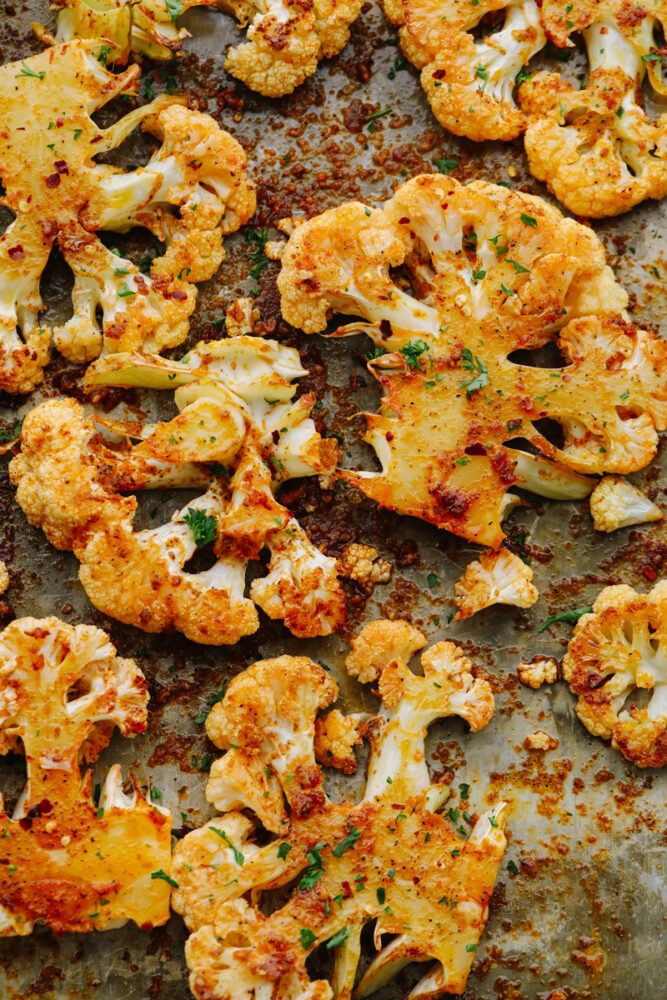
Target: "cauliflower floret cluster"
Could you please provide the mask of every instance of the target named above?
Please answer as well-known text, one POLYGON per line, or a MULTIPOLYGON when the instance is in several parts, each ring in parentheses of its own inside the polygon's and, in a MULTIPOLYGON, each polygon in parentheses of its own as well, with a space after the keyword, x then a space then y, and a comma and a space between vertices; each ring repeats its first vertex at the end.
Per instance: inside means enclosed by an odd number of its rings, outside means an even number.
POLYGON ((255 195, 246 178, 246 158, 241 146, 208 116, 181 106, 175 98, 160 98, 130 113, 105 130, 90 117, 110 100, 133 91, 140 71, 136 65, 117 77, 102 64, 100 42, 75 40, 0 69, 4 127, 0 136, 0 178, 6 193, 2 201, 17 216, 0 239, 0 278, 3 288, 0 307, 0 389, 25 394, 41 381, 43 367, 48 363, 51 339, 68 359, 81 364, 105 352, 141 350, 158 352, 181 343, 187 335, 196 296, 196 283, 212 277, 223 258, 222 235, 235 231, 254 214, 255 195), (52 331, 38 320, 43 308, 39 281, 55 243, 74 274, 73 317, 52 331), (153 260, 149 275, 102 243, 96 234, 100 229, 124 234, 134 226, 145 227, 167 246, 164 255, 153 260), (146 166, 128 172, 93 159, 118 147, 139 123, 160 142, 146 166))
POLYGON ((309 415, 316 398, 307 394, 294 401, 295 379, 305 374, 297 351, 260 338, 239 337, 198 345, 180 363, 155 356, 118 354, 97 360, 86 372, 85 383, 174 389, 179 413, 171 421, 149 424, 85 417, 82 405, 71 399, 48 400, 31 411, 22 423, 21 452, 9 466, 18 501, 31 523, 42 527, 55 547, 72 550, 80 561, 80 580, 94 605, 112 617, 151 632, 177 629, 195 641, 211 644, 233 643, 259 628, 256 604, 302 637, 330 633, 344 620, 345 602, 334 559, 324 555, 311 542, 287 509, 274 498, 274 489, 292 477, 319 475, 326 481, 337 461, 336 443, 322 440, 309 415), (137 532, 132 526, 138 500, 129 494, 140 489, 205 487, 207 491, 174 514, 170 523, 137 532), (266 546, 270 553, 269 574, 252 582, 249 599, 244 596, 246 567, 266 546), (198 573, 186 565, 198 549, 210 545, 215 559, 211 567, 198 573), (122 438, 116 445, 97 431, 96 424, 122 438))
POLYGON ((131 53, 162 59, 172 58, 189 32, 177 28, 175 22, 182 12, 194 6, 216 7, 236 17, 239 28, 248 28, 246 41, 228 50, 225 69, 253 90, 269 97, 279 97, 291 92, 316 70, 320 60, 334 56, 343 49, 349 38, 349 28, 361 11, 363 0, 216 0, 112 0, 55 0, 62 9, 58 22, 58 41, 68 40, 75 35, 109 39, 106 58, 110 61, 125 62, 131 53))
POLYGON ((14 620, 0 635, 0 753, 24 752, 27 771, 26 787, 11 817, 6 814, 0 796, 0 936, 29 935, 36 923, 46 923, 58 933, 102 930, 131 919, 144 928, 164 924, 169 916, 169 888, 166 880, 171 854, 171 821, 169 811, 148 803, 134 780, 131 794, 125 794, 119 765, 111 767, 97 802, 93 802, 90 771, 80 774, 80 763, 94 761, 108 743, 115 725, 127 737, 144 731, 146 726, 147 682, 132 660, 119 658, 104 631, 88 625, 71 626, 54 618, 14 620))
MULTIPOLYGON (((336 995, 349 997, 356 979, 362 927, 373 920, 376 955, 357 987, 361 995, 373 993, 410 961, 437 960, 411 995, 425 998, 463 991, 475 948, 487 918, 489 901, 505 845, 502 803, 472 822, 469 839, 460 839, 439 810, 449 793, 449 787, 429 781, 424 744, 427 727, 438 718, 459 714, 476 730, 481 729, 493 715, 493 696, 486 680, 473 680, 470 664, 453 643, 438 643, 422 655, 423 677, 412 673, 400 651, 425 645, 425 638, 404 622, 375 622, 354 641, 354 672, 378 679, 382 714, 369 723, 372 739, 366 791, 360 802, 333 802, 324 791, 322 770, 316 762, 317 713, 332 706, 338 694, 337 684, 323 668, 306 658, 285 656, 256 663, 231 682, 224 700, 213 707, 206 724, 209 738, 226 753, 213 764, 206 795, 222 814, 178 843, 170 875, 177 884, 172 903, 192 932, 186 946, 191 988, 198 1000, 228 1000, 249 996, 319 997, 328 1000, 334 995, 326 980, 311 982, 304 963, 319 943, 336 950, 336 995), (292 896, 266 916, 262 892, 296 881, 292 896), (266 832, 258 838, 260 822, 266 832)), ((341 756, 354 755, 350 745, 341 756)))
POLYGON ((540 72, 521 86, 520 103, 528 118, 525 146, 531 172, 548 187, 570 211, 589 217, 605 217, 620 214, 646 198, 662 198, 667 191, 667 115, 651 121, 643 106, 641 91, 645 78, 656 95, 664 96, 667 90, 662 79, 660 50, 655 30, 667 24, 667 8, 664 3, 607 0, 603 3, 580 0, 572 7, 563 0, 545 0, 540 16, 546 32, 557 45, 568 46, 573 32, 583 32, 589 62, 589 75, 586 87, 577 90, 555 73, 540 72))
POLYGON ((663 341, 625 321, 626 296, 606 266, 603 248, 591 230, 565 218, 540 199, 481 182, 463 186, 450 178, 424 174, 402 185, 380 211, 350 202, 298 226, 282 251, 279 284, 284 318, 307 333, 323 331, 334 313, 360 318, 333 331, 335 336, 365 331, 376 346, 368 367, 384 389, 380 412, 368 415, 367 441, 376 449, 382 472, 343 470, 338 474, 386 507, 427 520, 469 539, 497 549, 503 539, 501 520, 516 502, 512 484, 550 498, 585 498, 596 484, 587 474, 626 473, 646 466, 657 452, 658 431, 667 427, 666 347, 663 341), (557 341, 562 357, 561 367, 543 368, 515 354, 557 341), (547 417, 561 426, 562 439, 546 437, 540 422, 547 417))
POLYGON ((437 119, 450 131, 474 140, 511 140, 525 130, 525 145, 531 171, 569 210, 584 216, 604 217, 621 213, 646 198, 662 198, 667 191, 667 115, 652 122, 642 105, 641 90, 645 77, 656 96, 667 93, 662 77, 658 34, 667 24, 667 7, 661 2, 614 0, 543 0, 480 0, 383 0, 388 19, 400 27, 399 36, 405 54, 421 72, 421 82, 437 119), (572 46, 572 36, 581 32, 587 48, 589 73, 586 85, 578 90, 554 71, 531 74, 525 67, 548 41, 562 50, 572 46), (481 21, 489 30, 474 37, 481 21))
POLYGON ((421 72, 421 82, 435 115, 442 125, 455 134, 479 141, 488 139, 511 140, 525 129, 525 116, 515 103, 516 78, 534 55, 544 46, 546 39, 540 20, 538 4, 534 1, 478 0, 384 0, 385 13, 391 22, 400 26, 399 36, 404 53, 421 72), (472 33, 482 19, 495 11, 503 19, 487 37, 476 39, 472 33))
POLYGON ((501 547, 497 552, 489 551, 482 552, 478 561, 474 561, 469 564, 463 577, 455 584, 456 604, 459 609, 454 620, 470 617, 479 611, 496 604, 513 605, 522 608, 528 608, 537 601, 539 594, 532 582, 533 574, 531 569, 522 559, 501 547))
POLYGON ((663 511, 640 490, 622 476, 607 476, 602 478, 591 494, 590 499, 590 508, 595 529, 599 531, 611 532, 620 528, 648 522, 654 522, 664 518, 663 511))
POLYGON ((604 588, 594 603, 592 613, 583 615, 577 623, 562 665, 563 676, 578 699, 574 710, 590 733, 608 740, 629 760, 641 767, 661 767, 667 762, 667 582, 661 581, 646 595, 636 593, 631 587, 623 585, 604 588))

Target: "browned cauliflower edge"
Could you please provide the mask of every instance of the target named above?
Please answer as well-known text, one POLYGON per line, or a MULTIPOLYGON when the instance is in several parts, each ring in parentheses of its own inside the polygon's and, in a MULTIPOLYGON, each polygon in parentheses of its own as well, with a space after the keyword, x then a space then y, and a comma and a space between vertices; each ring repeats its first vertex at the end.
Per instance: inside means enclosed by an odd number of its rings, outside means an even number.
POLYGON ((603 247, 590 229, 567 218, 538 198, 477 181, 464 186, 445 176, 421 175, 403 184, 380 210, 349 202, 297 226, 282 250, 278 282, 284 318, 307 333, 322 332, 338 313, 352 318, 333 332, 336 337, 364 331, 374 343, 368 367, 384 390, 380 411, 369 415, 366 439, 376 451, 383 471, 339 470, 339 475, 385 507, 422 518, 480 544, 498 548, 503 539, 502 520, 518 501, 513 485, 552 499, 581 499, 592 492, 595 474, 632 472, 647 465, 656 453, 659 431, 667 428, 667 395, 664 378, 667 348, 662 340, 626 321, 627 296, 606 265, 603 247), (516 352, 545 346, 557 342, 564 363, 550 368, 516 360, 516 352), (539 427, 546 417, 560 425, 563 441, 549 439, 539 427), (397 283, 393 276, 400 267, 404 280, 397 283))
POLYGON ((0 390, 28 393, 41 381, 52 343, 71 361, 83 363, 102 353, 141 350, 158 353, 185 340, 196 297, 196 284, 213 276, 224 257, 223 236, 238 229, 255 211, 255 194, 246 176, 246 158, 242 147, 207 115, 183 107, 177 98, 162 97, 127 114, 105 130, 96 124, 91 116, 115 97, 133 92, 140 71, 136 65, 116 76, 100 60, 100 41, 75 39, 20 62, 0 67, 0 92, 5 126, 0 134, 0 178, 5 191, 3 202, 17 216, 0 238, 0 273, 7 289, 0 317, 0 390), (44 306, 40 292, 40 277, 55 243, 74 274, 73 317, 57 328, 50 330, 39 318, 44 306), (167 246, 164 254, 152 261, 149 274, 102 243, 97 234, 101 230, 124 233, 136 225, 146 228, 167 246), (145 166, 128 172, 93 158, 117 148, 139 123, 160 143, 145 166))
POLYGON ((598 595, 591 613, 583 615, 577 623, 562 665, 562 675, 578 699, 575 710, 579 718, 590 733, 608 740, 629 760, 641 767, 660 767, 667 763, 667 581, 659 581, 647 595, 639 594, 627 585, 607 587, 598 595), (643 707, 636 703, 644 691, 644 696, 643 707))
POLYGON ((185 947, 192 992, 198 1000, 235 1000, 240 996, 333 997, 327 980, 311 981, 304 963, 319 943, 335 950, 335 995, 349 998, 355 981, 363 926, 373 921, 376 956, 356 987, 359 997, 374 992, 411 961, 436 960, 411 995, 422 998, 462 992, 488 913, 489 901, 505 845, 503 802, 471 822, 468 839, 454 832, 440 808, 449 795, 449 786, 431 783, 425 759, 425 730, 436 719, 458 714, 477 731, 493 716, 493 696, 486 680, 473 680, 470 663, 453 643, 439 643, 422 654, 423 677, 412 672, 402 654, 426 643, 406 622, 374 622, 355 639, 353 673, 377 677, 382 705, 378 716, 366 725, 372 741, 366 791, 360 802, 333 802, 326 793, 314 750, 318 713, 334 704, 339 686, 322 667, 303 657, 284 656, 255 663, 232 681, 224 698, 207 717, 207 733, 225 753, 213 764, 206 794, 221 814, 183 839, 176 847, 171 875, 177 885, 172 902, 192 932, 185 947), (294 884, 288 900, 268 911, 262 903, 264 891, 294 884))
POLYGON ((345 600, 334 560, 317 549, 285 506, 275 500, 274 489, 292 477, 318 475, 326 481, 337 461, 337 445, 320 437, 309 414, 316 398, 307 394, 294 401, 294 380, 305 374, 297 351, 269 340, 243 336, 198 345, 180 362, 144 355, 115 355, 98 360, 86 373, 87 385, 112 384, 174 390, 179 414, 169 421, 151 425, 86 417, 82 405, 71 399, 50 399, 29 412, 23 423, 20 454, 10 462, 10 475, 17 488, 17 500, 31 523, 42 528, 54 546, 73 551, 80 562, 79 578, 94 605, 109 616, 151 632, 178 630, 195 641, 214 645, 234 643, 259 628, 256 604, 300 636, 325 635, 335 630, 345 619, 345 600), (132 493, 143 489, 206 488, 162 526, 136 531, 132 525, 138 501, 132 493), (246 598, 246 567, 265 547, 271 553, 267 576, 255 579, 246 598), (197 550, 208 545, 214 558, 212 567, 198 571, 188 565, 197 550))
POLYGON ((62 10, 58 20, 58 41, 70 40, 74 35, 105 39, 105 60, 125 63, 131 53, 167 60, 180 51, 182 40, 188 33, 174 24, 181 13, 195 6, 215 7, 236 17, 239 28, 247 28, 247 41, 229 48, 225 64, 227 71, 255 91, 269 97, 280 97, 290 93, 314 73, 320 60, 336 55, 348 43, 350 26, 361 12, 362 0, 257 0, 173 0, 168 4, 163 0, 109 0, 100 6, 99 0, 55 0, 62 10))
POLYGON ((47 924, 58 933, 100 930, 131 919, 145 929, 163 924, 169 917, 168 871, 171 857, 171 821, 169 811, 148 803, 134 780, 131 794, 125 794, 119 765, 111 767, 97 803, 93 801, 89 770, 81 776, 80 763, 93 761, 107 744, 116 725, 123 735, 132 737, 146 728, 147 682, 133 660, 118 658, 105 632, 87 625, 72 626, 52 617, 43 619, 26 618, 14 621, 0 633, 0 753, 24 752, 27 771, 26 787, 12 816, 7 816, 0 796, 0 935, 27 935, 38 922, 47 924))

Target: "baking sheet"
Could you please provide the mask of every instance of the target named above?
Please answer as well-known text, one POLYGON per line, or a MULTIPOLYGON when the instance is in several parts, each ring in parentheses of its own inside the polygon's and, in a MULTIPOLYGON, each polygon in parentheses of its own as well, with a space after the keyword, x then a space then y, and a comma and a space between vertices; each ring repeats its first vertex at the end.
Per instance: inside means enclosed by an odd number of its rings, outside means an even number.
MULTIPOLYGON (((567 999, 642 1000, 664 996, 665 896, 665 774, 638 770, 583 729, 572 712, 574 700, 562 683, 533 692, 517 683, 516 664, 539 653, 562 656, 571 628, 562 624, 538 635, 538 627, 552 612, 591 603, 602 585, 625 582, 645 592, 667 558, 667 529, 659 525, 602 536, 593 532, 586 504, 539 501, 514 513, 508 523, 509 545, 528 559, 542 597, 530 610, 491 609, 465 622, 449 625, 454 584, 477 549, 422 522, 378 510, 373 503, 342 484, 326 495, 310 480, 289 488, 291 506, 314 540, 334 555, 353 539, 373 544, 394 564, 393 579, 368 598, 351 583, 348 587, 350 618, 347 635, 302 642, 263 617, 260 631, 232 648, 200 647, 174 636, 149 636, 106 619, 91 606, 77 580, 77 562, 71 554, 56 552, 15 506, 4 459, 0 468, 0 556, 8 562, 12 584, 1 605, 0 626, 15 616, 55 614, 72 623, 91 622, 107 628, 122 655, 135 656, 150 680, 151 699, 148 733, 131 741, 116 736, 95 769, 101 775, 114 761, 159 789, 179 835, 212 815, 202 795, 213 747, 194 720, 224 680, 259 658, 285 652, 309 655, 328 664, 341 684, 343 708, 370 707, 374 698, 345 677, 342 665, 350 635, 374 616, 407 616, 433 641, 452 637, 488 674, 496 695, 496 714, 486 730, 471 736, 457 719, 433 727, 430 738, 434 773, 471 785, 470 804, 477 811, 502 797, 510 802, 509 845, 465 997, 543 1000, 559 988, 567 999), (557 748, 545 754, 524 751, 523 739, 539 728, 560 740, 557 748)), ((145 65, 140 99, 167 89, 186 90, 246 147, 259 191, 255 228, 272 227, 285 215, 315 213, 351 197, 381 202, 402 179, 433 168, 435 158, 457 159, 457 179, 484 178, 545 196, 545 189, 528 175, 521 143, 476 145, 446 134, 431 115, 413 68, 406 64, 379 9, 367 3, 346 49, 291 96, 274 102, 257 97, 223 72, 224 48, 239 35, 232 19, 214 10, 193 9, 181 21, 192 33, 181 61, 145 65), (364 116, 391 108, 369 131, 364 116)), ((57 938, 47 930, 0 942, 0 997, 118 1000, 185 1000, 188 996, 182 921, 177 917, 149 934, 130 925, 115 931, 57 938)), ((345 464, 374 468, 372 453, 358 440, 365 424, 355 413, 375 406, 380 394, 364 367, 365 338, 334 341, 297 335, 279 318, 274 263, 261 274, 257 301, 267 333, 301 348, 310 376, 303 382, 324 401, 317 417, 342 441, 345 464)), ((633 319, 658 330, 665 323, 665 206, 648 202, 621 219, 595 223, 619 278, 632 293, 633 319)), ((241 233, 227 241, 228 259, 215 279, 200 288, 190 341, 218 336, 214 324, 234 297, 254 289, 241 233)), ((30 20, 55 23, 42 0, 2 5, 0 56, 6 62, 41 49, 30 29, 30 20)), ((55 357, 43 388, 29 400, 1 397, 0 418, 13 419, 45 395, 76 394, 81 372, 55 357)), ((65 266, 54 257, 42 282, 48 323, 68 317, 70 280, 65 266)), ((140 407, 150 414, 169 412, 165 399, 113 391, 97 402, 115 416, 140 407)), ((140 525, 161 523, 191 495, 143 498, 140 525)), ((661 503, 665 503, 665 446, 653 466, 632 478, 661 503)), ((0 763, 0 785, 11 805, 21 787, 21 762, 11 758, 0 763)), ((138 164, 149 147, 139 139, 124 144, 117 162, 138 164)), ((400 979, 379 996, 404 997, 408 979, 400 979)), ((141 256, 142 242, 132 234, 117 243, 141 256)), ((582 70, 577 53, 565 68, 574 76, 582 70)), ((363 773, 344 790, 358 794, 363 773)))

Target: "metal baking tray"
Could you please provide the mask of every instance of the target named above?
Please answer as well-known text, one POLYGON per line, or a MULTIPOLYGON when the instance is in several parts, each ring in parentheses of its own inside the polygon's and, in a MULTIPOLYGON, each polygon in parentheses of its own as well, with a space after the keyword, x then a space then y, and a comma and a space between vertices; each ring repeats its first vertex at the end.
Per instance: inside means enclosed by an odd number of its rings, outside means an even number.
MULTIPOLYGON (((203 794, 212 747, 195 721, 208 697, 233 675, 257 659, 284 652, 310 655, 328 664, 341 684, 343 709, 371 706, 372 696, 344 676, 343 662, 350 634, 380 615, 409 618, 433 640, 454 638, 486 673, 496 693, 496 713, 486 729, 472 736, 458 719, 434 726, 429 739, 434 773, 471 786, 470 803, 478 810, 501 797, 509 801, 509 845, 494 893, 492 911, 465 991, 466 1000, 544 1000, 557 990, 568 1000, 645 1000, 664 996, 666 775, 640 770, 586 732, 573 714, 574 699, 562 683, 532 691, 517 682, 516 664, 539 653, 562 656, 571 629, 565 624, 537 633, 550 612, 590 603, 602 586, 623 581, 645 591, 667 561, 667 529, 661 525, 604 536, 594 533, 586 504, 537 501, 511 515, 508 544, 530 562, 541 597, 532 609, 493 608, 467 621, 449 625, 454 584, 476 551, 474 546, 416 520, 388 513, 342 483, 326 494, 311 480, 289 486, 290 505, 315 540, 334 555, 354 539, 375 545, 394 565, 392 580, 368 597, 353 584, 347 585, 350 616, 345 635, 302 642, 263 617, 260 632, 231 648, 200 647, 177 636, 150 636, 106 619, 91 606, 77 581, 77 562, 71 554, 55 552, 40 530, 30 528, 14 502, 4 459, 0 467, 0 555, 8 564, 12 584, 0 606, 2 627, 14 616, 55 614, 72 623, 91 622, 107 628, 122 655, 135 657, 151 682, 148 732, 132 741, 116 736, 95 769, 100 775, 114 761, 159 789, 179 835, 211 816, 203 794), (545 754, 523 750, 524 737, 539 728, 556 737, 559 747, 545 754)), ((315 213, 352 197, 381 203, 404 178, 433 169, 437 158, 455 159, 458 180, 482 178, 547 196, 528 173, 521 143, 474 145, 440 129, 378 6, 367 2, 346 49, 289 97, 274 101, 259 98, 229 77, 223 69, 225 48, 239 35, 231 17, 207 8, 192 9, 182 20, 193 36, 184 44, 185 57, 168 64, 145 63, 139 101, 170 88, 188 92, 247 148, 259 198, 254 228, 273 227, 284 215, 315 213), (391 108, 368 129, 366 115, 391 108)), ((0 942, 0 997, 116 1000, 184 1000, 189 996, 182 921, 177 917, 149 934, 130 925, 116 931, 57 937, 47 930, 0 942)), ((266 333, 300 347, 310 374, 303 382, 324 402, 318 413, 323 429, 340 437, 345 463, 372 466, 373 456, 360 439, 365 422, 354 414, 375 407, 380 393, 365 368, 363 336, 343 341, 297 335, 280 318, 275 281, 278 266, 270 263, 260 276, 257 301, 266 333)), ((665 319, 666 206, 649 202, 621 218, 595 224, 619 278, 631 292, 633 319, 658 330, 665 319)), ((190 341, 220 336, 214 323, 233 299, 255 287, 241 232, 227 241, 228 258, 215 278, 200 288, 190 341)), ((0 55, 5 63, 41 50, 29 22, 55 23, 43 0, 3 2, 0 55)), ((47 395, 78 394, 81 372, 55 356, 43 387, 29 399, 0 398, 0 419, 13 419, 47 395)), ((68 316, 70 282, 65 265, 54 255, 42 282, 48 323, 68 316)), ((97 404, 110 412, 159 413, 154 397, 115 391, 100 395, 97 404)), ((667 486, 664 446, 652 467, 632 478, 660 502, 667 486)), ((145 525, 167 517, 183 497, 146 496, 139 511, 145 525)), ((0 765, 0 786, 11 806, 21 788, 21 762, 8 757, 0 765)), ((138 164, 147 149, 141 138, 124 144, 118 162, 138 164)), ((363 766, 357 778, 338 784, 340 794, 355 795, 363 785, 363 766)), ((404 997, 407 980, 399 979, 382 996, 404 997)), ((124 245, 141 254, 141 237, 131 233, 124 245)), ((575 76, 581 63, 577 53, 566 69, 575 76)))

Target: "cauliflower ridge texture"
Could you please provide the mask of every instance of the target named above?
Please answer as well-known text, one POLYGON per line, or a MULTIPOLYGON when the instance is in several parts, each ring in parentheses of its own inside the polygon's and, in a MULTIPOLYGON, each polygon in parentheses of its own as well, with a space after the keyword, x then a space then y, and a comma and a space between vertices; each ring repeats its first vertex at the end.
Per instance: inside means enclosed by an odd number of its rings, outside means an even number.
POLYGON ((376 349, 368 367, 384 389, 380 412, 368 415, 367 441, 374 446, 382 472, 341 470, 340 475, 384 506, 422 518, 479 543, 498 548, 503 538, 501 519, 518 499, 509 491, 513 484, 551 498, 582 498, 595 486, 587 474, 624 473, 646 466, 656 453, 658 432, 667 426, 667 394, 663 385, 667 350, 662 340, 629 324, 625 317, 626 296, 605 264, 603 248, 593 233, 537 198, 477 181, 464 187, 451 178, 423 174, 401 186, 382 209, 373 211, 358 203, 347 203, 298 226, 283 249, 278 282, 285 319, 307 332, 324 331, 333 313, 361 318, 335 330, 333 335, 367 332, 376 349), (564 365, 550 368, 517 359, 516 351, 538 348, 557 340, 564 365), (551 441, 540 428, 545 417, 562 427, 562 441, 551 441), (405 280, 397 284, 389 270, 401 268, 405 280), (526 441, 540 454, 528 454, 526 441))
POLYGON ((456 602, 459 609, 454 620, 470 617, 479 611, 495 604, 513 605, 522 608, 530 607, 537 601, 539 594, 532 582, 533 574, 531 569, 521 558, 502 548, 495 552, 489 550, 482 552, 479 559, 472 562, 467 566, 464 576, 455 584, 456 602))
POLYGON ((0 133, 0 177, 6 193, 2 202, 17 215, 0 239, 0 271, 5 289, 0 308, 0 389, 25 394, 41 381, 52 341, 68 359, 81 364, 103 353, 141 349, 157 353, 186 339, 198 282, 212 277, 224 257, 222 238, 248 220, 255 210, 255 195, 246 178, 246 158, 241 146, 208 116, 183 107, 176 98, 160 98, 129 113, 107 129, 98 128, 91 115, 115 97, 134 91, 139 73, 137 65, 116 76, 100 62, 100 42, 75 40, 0 69, 4 127, 0 133), (74 275, 72 319, 52 330, 41 324, 40 278, 55 242, 74 275), (153 260, 149 274, 143 274, 134 263, 107 249, 96 234, 100 230, 124 233, 134 226, 144 226, 167 246, 164 255, 153 260), (145 166, 129 172, 94 160, 94 156, 116 149, 139 123, 161 143, 145 166))
POLYGON ((180 363, 157 356, 116 354, 99 360, 86 372, 87 385, 109 384, 174 389, 179 414, 171 420, 152 425, 86 417, 82 405, 71 399, 48 400, 29 412, 23 423, 20 454, 11 462, 10 474, 17 487, 17 499, 31 523, 42 527, 55 547, 72 550, 81 563, 79 577, 92 603, 106 614, 152 633, 177 629, 195 641, 211 644, 233 643, 259 628, 256 604, 302 637, 330 633, 345 617, 345 597, 337 577, 336 562, 315 548, 288 509, 273 497, 279 484, 295 476, 318 475, 327 480, 339 454, 335 443, 321 439, 309 415, 316 398, 307 394, 294 401, 294 380, 304 374, 297 351, 260 338, 243 336, 198 345, 180 363), (138 500, 131 493, 145 488, 206 487, 206 492, 175 513, 169 523, 138 532, 132 526, 138 500), (266 546, 271 554, 268 576, 254 580, 248 597, 244 596, 246 567, 266 546), (211 568, 198 572, 186 566, 198 548, 211 544, 215 560, 211 568), (114 443, 96 431, 96 423, 121 438, 114 443))
POLYGON ((58 41, 70 40, 74 35, 109 40, 107 58, 109 62, 126 62, 131 53, 158 59, 169 59, 180 50, 182 39, 189 34, 174 23, 182 12, 196 6, 214 7, 237 18, 239 29, 247 28, 247 41, 229 48, 224 68, 253 90, 269 97, 279 97, 290 93, 315 71, 320 60, 334 56, 343 49, 349 38, 349 28, 361 12, 362 0, 220 0, 179 0, 168 5, 164 0, 55 0, 62 10, 58 20, 58 41))
POLYGON ((92 802, 90 771, 81 776, 80 761, 93 761, 108 743, 115 725, 127 737, 145 731, 148 684, 133 660, 119 658, 106 633, 92 626, 70 626, 55 618, 14 620, 0 635, 0 753, 25 752, 27 783, 12 817, 7 815, 0 795, 0 936, 29 934, 36 923, 46 923, 57 932, 101 930, 129 919, 146 928, 165 923, 169 916, 169 886, 153 874, 168 869, 171 855, 171 824, 169 812, 148 803, 133 778, 133 792, 125 794, 119 765, 111 767, 97 803, 92 802))
POLYGON ((470 664, 453 643, 439 643, 422 654, 423 677, 414 675, 401 654, 425 639, 405 622, 374 622, 354 642, 355 673, 373 673, 379 681, 382 714, 370 722, 371 750, 366 791, 359 804, 332 802, 324 791, 322 772, 315 759, 316 713, 332 705, 339 691, 331 676, 311 660, 286 656, 254 664, 231 682, 224 700, 213 708, 207 720, 207 735, 226 753, 213 765, 206 795, 222 814, 183 839, 176 848, 171 874, 178 883, 172 902, 192 932, 186 946, 191 988, 198 1000, 234 1000, 241 997, 350 997, 356 976, 362 927, 373 920, 376 956, 356 988, 358 997, 376 992, 409 962, 437 960, 410 995, 424 999, 462 991, 488 912, 488 904, 505 845, 503 802, 471 823, 470 839, 460 839, 439 810, 449 793, 447 786, 430 783, 423 745, 427 727, 436 719, 456 714, 466 719, 474 731, 484 727, 493 713, 493 696, 486 680, 473 680, 470 664), (305 965, 309 952, 322 943, 335 950, 334 992, 325 980, 310 981, 305 965), (295 882, 293 894, 266 917, 260 907, 263 891, 295 882), (240 809, 251 810, 274 839, 256 841, 256 822, 240 809))
POLYGON ((667 581, 659 581, 647 595, 639 594, 627 585, 607 587, 598 595, 591 613, 582 616, 577 623, 562 665, 562 675, 578 699, 575 710, 585 727, 594 735, 607 740, 629 760, 641 767, 661 767, 667 762, 667 581), (642 707, 636 703, 643 691, 649 696, 642 707))

